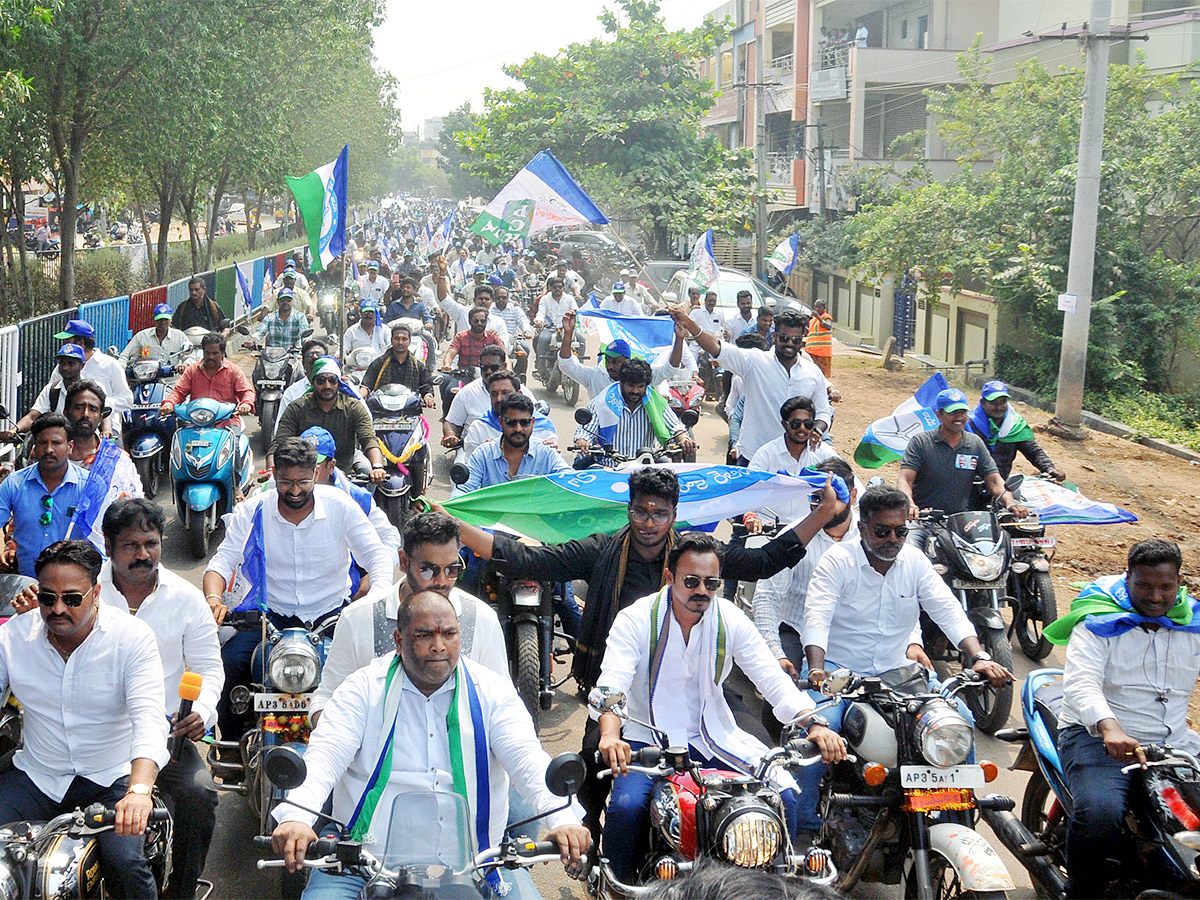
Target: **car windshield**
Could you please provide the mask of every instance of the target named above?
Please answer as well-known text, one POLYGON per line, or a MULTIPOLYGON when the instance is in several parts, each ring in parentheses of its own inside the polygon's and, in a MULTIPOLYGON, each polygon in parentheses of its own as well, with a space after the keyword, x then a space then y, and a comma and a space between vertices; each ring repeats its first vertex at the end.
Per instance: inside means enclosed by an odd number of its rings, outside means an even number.
POLYGON ((443 866, 460 873, 469 870, 473 865, 470 831, 471 821, 465 798, 456 793, 435 791, 402 792, 392 803, 383 862, 384 867, 393 871, 401 867, 443 866))

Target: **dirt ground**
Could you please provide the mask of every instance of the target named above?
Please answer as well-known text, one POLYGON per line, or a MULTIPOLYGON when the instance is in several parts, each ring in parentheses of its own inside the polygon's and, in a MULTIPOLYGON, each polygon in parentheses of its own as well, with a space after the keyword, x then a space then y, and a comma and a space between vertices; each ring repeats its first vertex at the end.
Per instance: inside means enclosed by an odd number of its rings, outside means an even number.
MULTIPOLYGON (((1059 468, 1090 499, 1115 504, 1139 516, 1136 523, 1108 526, 1054 526, 1053 533, 1059 542, 1051 567, 1060 614, 1066 611, 1077 591, 1070 585, 1123 571, 1129 546, 1148 537, 1166 537, 1179 543, 1184 555, 1184 577, 1194 591, 1200 589, 1200 536, 1194 524, 1200 519, 1200 465, 1121 439, 1090 430, 1085 442, 1065 441, 1046 433, 1045 426, 1050 414, 1014 401, 1013 406, 1028 420, 1040 443, 1059 468)), ((932 370, 915 369, 894 373, 883 370, 877 357, 839 345, 833 361, 833 381, 844 397, 836 407, 834 442, 840 453, 849 460, 868 424, 887 415, 932 375, 932 370)), ((1193 695, 1190 718, 1192 727, 1200 729, 1200 692, 1193 695)), ((893 462, 874 472, 895 483, 900 465, 893 462)), ((1019 453, 1012 472, 1032 473, 1036 471, 1019 453)), ((960 385, 974 401, 978 392, 965 385, 960 385)))

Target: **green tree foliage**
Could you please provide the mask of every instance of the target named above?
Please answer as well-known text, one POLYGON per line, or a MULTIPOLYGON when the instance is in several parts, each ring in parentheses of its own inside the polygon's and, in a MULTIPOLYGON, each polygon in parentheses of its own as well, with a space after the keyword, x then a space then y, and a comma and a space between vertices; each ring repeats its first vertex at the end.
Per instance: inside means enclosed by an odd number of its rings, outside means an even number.
POLYGON ((539 54, 504 70, 523 87, 485 92, 483 113, 451 137, 467 156, 461 164, 495 191, 537 152, 549 147, 603 208, 634 210, 659 252, 665 249, 668 234, 713 228, 739 231, 751 214, 758 194, 749 152, 728 151, 700 133, 699 120, 715 101, 711 83, 698 77, 696 62, 713 51, 728 34, 727 26, 709 21, 695 30, 668 31, 663 24, 656 0, 618 0, 618 7, 599 16, 607 35, 584 44, 573 43, 554 56, 539 54))
MULTIPOLYGON (((841 256, 825 259, 826 264, 851 263, 870 276, 909 271, 920 274, 927 296, 944 286, 982 290, 1011 306, 1006 317, 1016 328, 1002 335, 997 369, 1003 376, 1050 394, 1056 382, 1062 323, 1055 299, 1066 288, 1083 77, 1079 69, 1050 73, 1035 60, 1021 64, 1012 82, 990 85, 987 66, 976 47, 959 60, 964 84, 927 92, 929 112, 936 118, 939 135, 960 166, 953 177, 938 183, 921 167, 889 183, 878 178, 857 187, 857 215, 821 228, 824 247, 838 248, 841 256)), ((1109 75, 1087 387, 1092 398, 1165 388, 1176 353, 1196 340, 1200 301, 1195 262, 1200 245, 1200 146, 1195 139, 1200 121, 1200 88, 1175 76, 1155 76, 1143 65, 1112 65, 1109 75)))

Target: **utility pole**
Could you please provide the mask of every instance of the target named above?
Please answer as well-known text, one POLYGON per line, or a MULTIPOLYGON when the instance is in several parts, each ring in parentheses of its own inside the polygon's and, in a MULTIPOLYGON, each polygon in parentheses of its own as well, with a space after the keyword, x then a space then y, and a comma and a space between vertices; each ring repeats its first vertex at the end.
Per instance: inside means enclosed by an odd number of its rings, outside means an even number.
POLYGON ((752 274, 761 278, 767 238, 767 205, 766 190, 767 178, 766 155, 766 125, 764 67, 764 37, 761 32, 756 36, 755 49, 756 53, 755 102, 755 155, 757 167, 757 178, 759 189, 756 216, 755 254, 752 274))
POLYGON ((823 137, 823 123, 818 122, 816 126, 818 136, 817 149, 817 159, 816 163, 818 188, 816 192, 817 206, 817 216, 825 218, 825 192, 826 186, 824 146, 823 137))
POLYGON ((1111 0, 1092 0, 1090 18, 1080 39, 1086 56, 1084 88, 1066 299, 1060 301, 1064 316, 1055 415, 1047 425, 1052 434, 1079 441, 1086 437, 1081 422, 1092 296, 1109 53, 1111 0))

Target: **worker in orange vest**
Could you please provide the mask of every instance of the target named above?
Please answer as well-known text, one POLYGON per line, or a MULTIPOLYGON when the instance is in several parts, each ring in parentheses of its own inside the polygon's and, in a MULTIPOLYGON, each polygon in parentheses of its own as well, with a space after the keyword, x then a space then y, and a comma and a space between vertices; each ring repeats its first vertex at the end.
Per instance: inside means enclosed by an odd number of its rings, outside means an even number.
POLYGON ((814 309, 805 338, 805 350, 825 376, 829 378, 831 374, 833 320, 827 311, 827 306, 825 300, 817 300, 814 304, 814 309))

